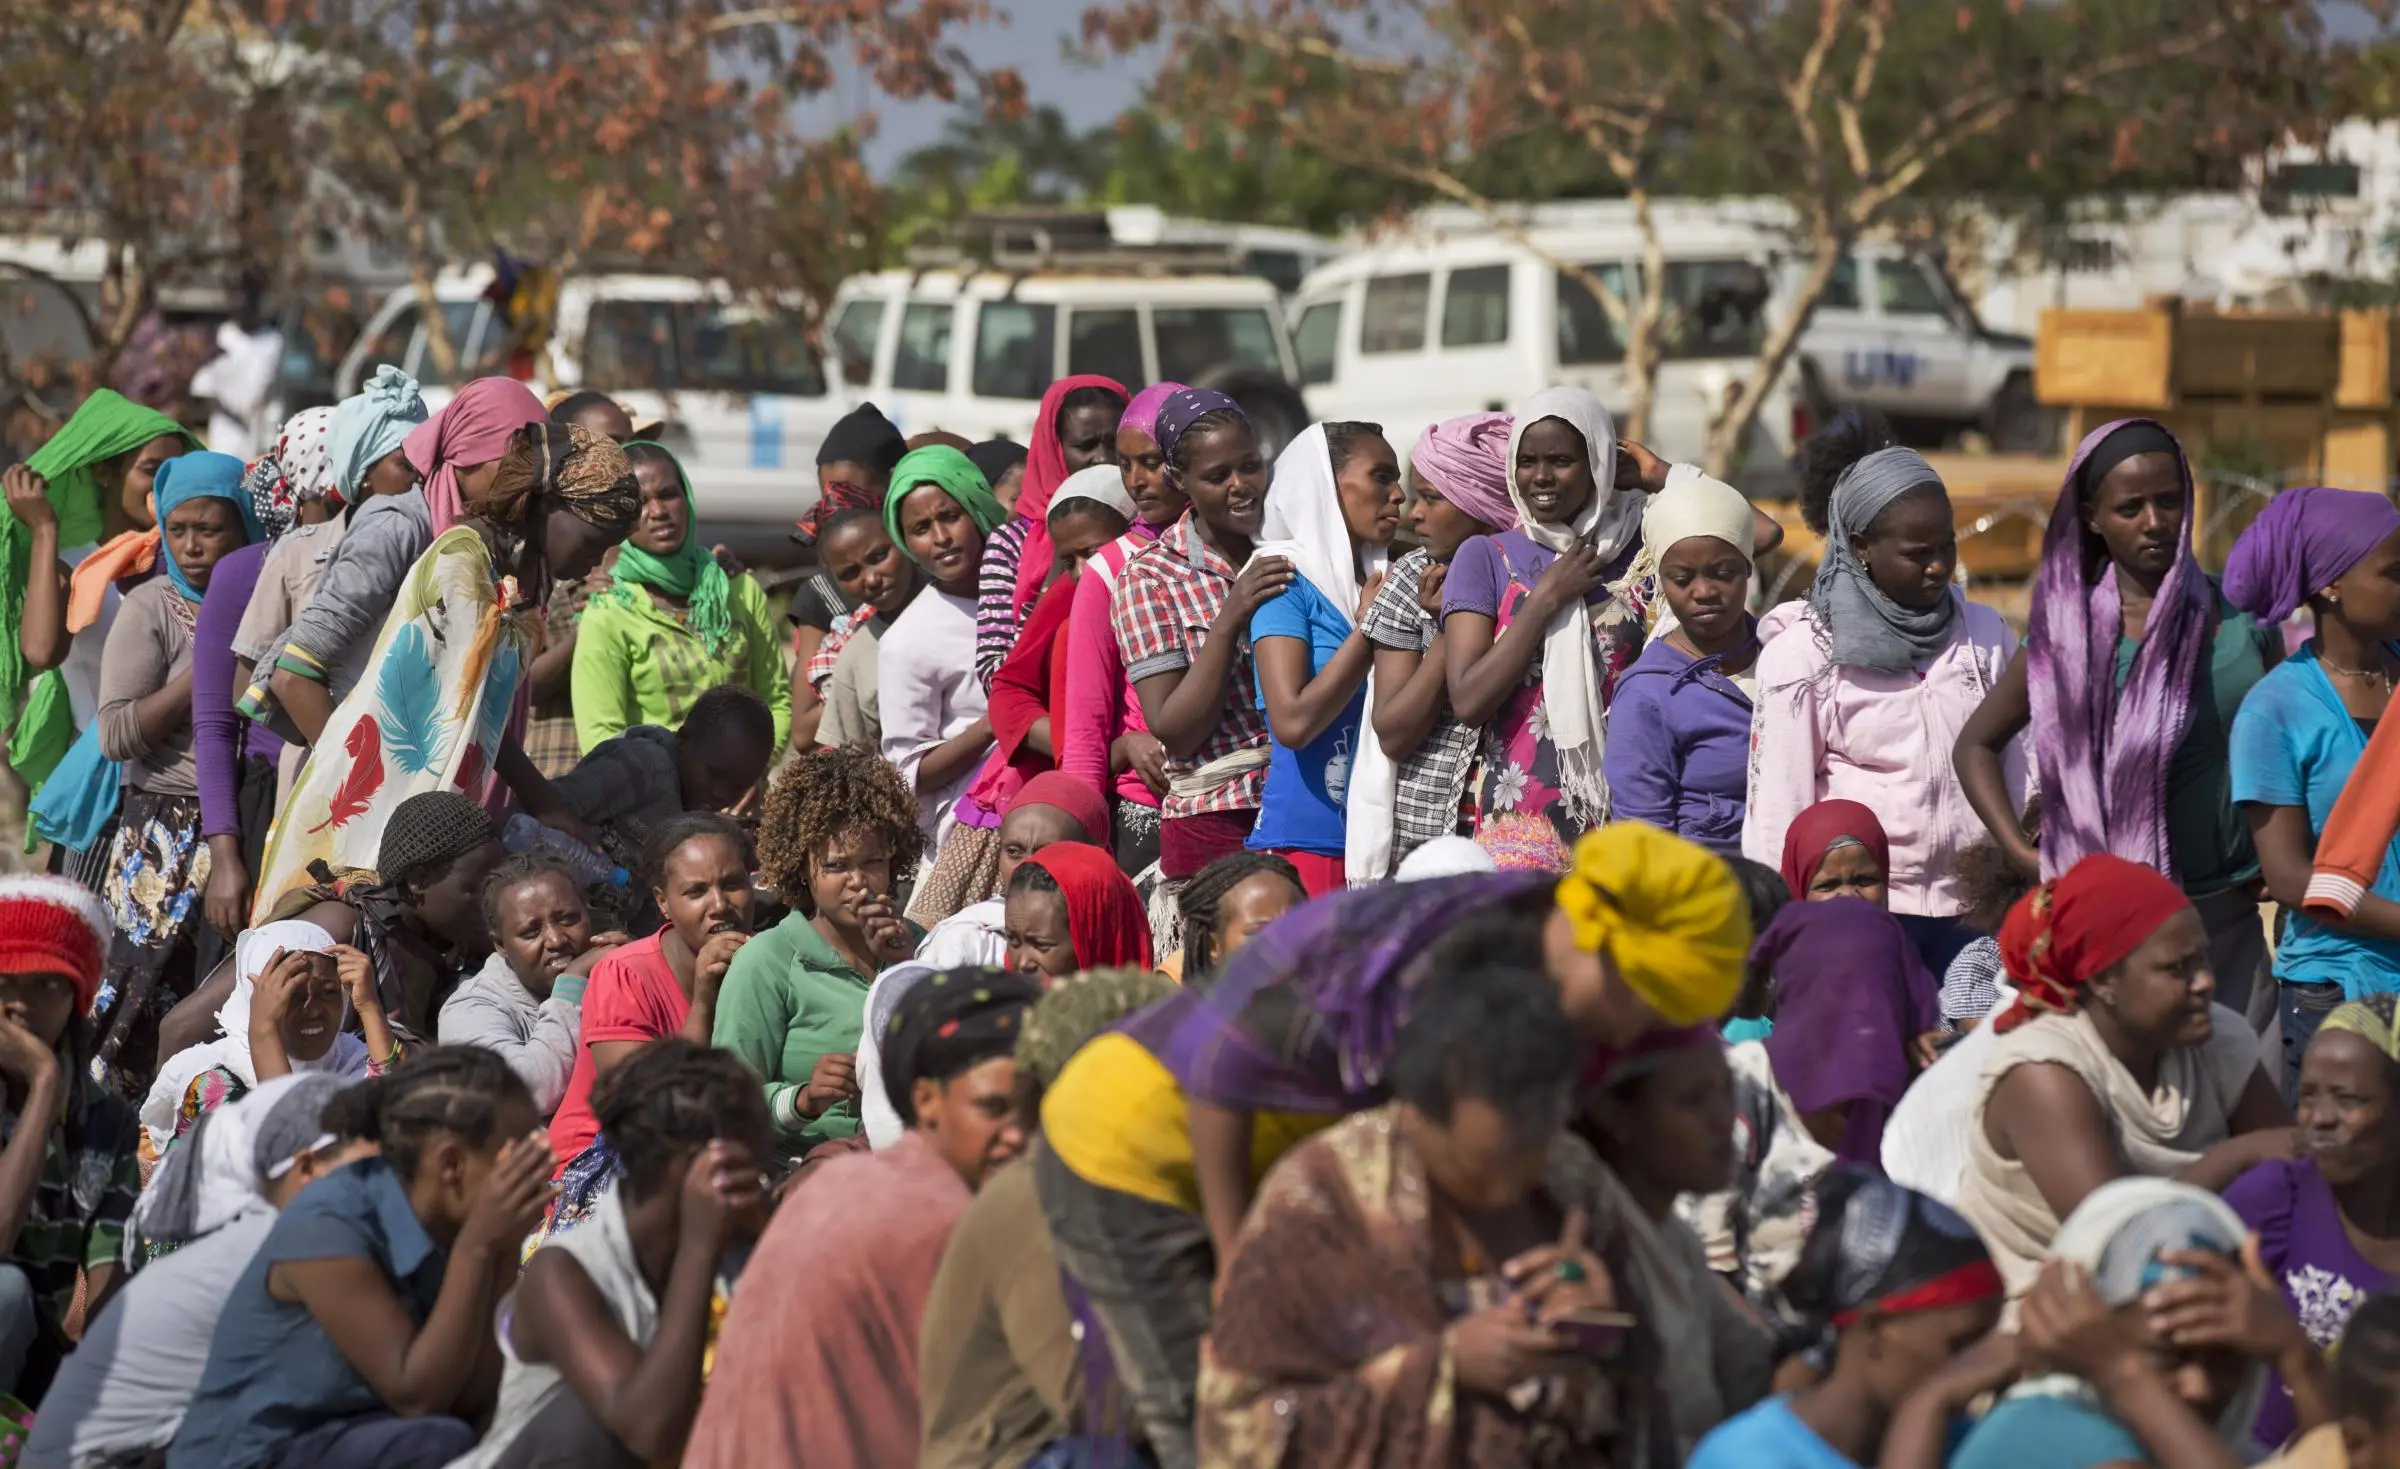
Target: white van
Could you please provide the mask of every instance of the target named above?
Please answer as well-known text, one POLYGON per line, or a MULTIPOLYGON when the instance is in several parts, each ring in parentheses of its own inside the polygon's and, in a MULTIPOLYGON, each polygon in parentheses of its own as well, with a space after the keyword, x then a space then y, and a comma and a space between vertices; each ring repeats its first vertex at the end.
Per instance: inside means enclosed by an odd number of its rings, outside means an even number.
MULTIPOLYGON (((792 560, 791 525, 816 500, 815 454, 830 426, 858 401, 842 388, 839 371, 816 355, 797 311, 760 306, 702 279, 657 274, 572 276, 562 283, 551 340, 531 367, 528 385, 538 394, 589 387, 619 399, 637 421, 663 420, 662 440, 679 456, 692 480, 700 535, 759 562, 792 560)), ((419 380, 432 407, 447 403, 457 381, 511 371, 509 333, 485 295, 493 272, 481 267, 442 276, 436 288, 461 370, 448 378, 436 370, 413 289, 392 292, 344 361, 337 380, 338 395, 347 396, 382 362, 400 366, 419 380)))

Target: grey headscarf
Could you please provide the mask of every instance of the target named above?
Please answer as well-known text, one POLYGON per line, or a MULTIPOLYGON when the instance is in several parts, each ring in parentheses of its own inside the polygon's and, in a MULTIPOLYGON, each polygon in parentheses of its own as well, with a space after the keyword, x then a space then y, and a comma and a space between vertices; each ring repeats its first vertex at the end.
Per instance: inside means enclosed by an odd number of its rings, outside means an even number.
POLYGON ((274 1078, 203 1114, 194 1129, 171 1148, 136 1207, 127 1232, 128 1259, 142 1246, 183 1244, 211 1233, 247 1213, 270 1208, 265 1189, 288 1172, 297 1156, 331 1142, 319 1120, 327 1102, 357 1079, 324 1071, 274 1078))
POLYGON ((1825 552, 1808 600, 1829 632, 1833 664, 1896 673, 1911 671, 1917 662, 1935 656, 1948 642, 1959 601, 1948 594, 1932 609, 1920 611, 1900 606, 1877 588, 1851 544, 1852 537, 1863 532, 1885 508, 1912 490, 1927 486, 1943 488, 1939 475, 1919 453, 1903 447, 1890 447, 1865 455, 1841 474, 1831 495, 1825 552))

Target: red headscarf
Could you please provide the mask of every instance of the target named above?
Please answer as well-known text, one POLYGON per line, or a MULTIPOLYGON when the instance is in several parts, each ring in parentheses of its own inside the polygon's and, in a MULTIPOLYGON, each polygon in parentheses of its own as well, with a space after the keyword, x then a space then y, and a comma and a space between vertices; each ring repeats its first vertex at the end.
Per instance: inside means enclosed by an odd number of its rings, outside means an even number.
POLYGON ((1052 843, 1026 859, 1023 865, 1041 867, 1059 884, 1079 969, 1132 966, 1148 969, 1153 963, 1150 930, 1146 908, 1130 880, 1120 870, 1110 852, 1086 843, 1052 843))
POLYGON ((1016 509, 1018 516, 1030 522, 1017 571, 1011 612, 1021 621, 1026 607, 1041 593, 1055 555, 1045 521, 1052 496, 1069 474, 1056 422, 1064 399, 1079 389, 1096 386, 1116 394, 1121 406, 1132 396, 1120 382, 1099 374, 1078 374, 1055 380, 1043 395, 1032 432, 1028 461, 1016 509))
POLYGON ((1833 844, 1846 837, 1863 845, 1883 872, 1890 873, 1890 853, 1888 837, 1873 811, 1859 802, 1838 799, 1821 801, 1805 809, 1788 828, 1781 857, 1780 872, 1794 899, 1801 900, 1833 844))
POLYGON ((408 461, 425 477, 424 490, 435 535, 441 535, 465 515, 456 468, 482 465, 502 457, 517 429, 548 419, 540 401, 524 384, 508 377, 483 377, 467 383, 447 406, 412 430, 402 442, 408 461))
POLYGON ((1095 846, 1106 839, 1112 829, 1107 802, 1085 781, 1075 776, 1054 770, 1037 773, 1017 791, 1006 808, 1009 813, 1028 805, 1045 805, 1064 813, 1080 825, 1095 846))
POLYGON ((2019 992, 2016 1001, 1993 1022, 1996 1033, 2005 1033, 2038 1013, 2067 1013, 2081 987, 2130 955, 2190 902, 2181 889, 2154 869, 2105 853, 2085 857, 2060 877, 2035 889, 2011 909, 1998 936, 2006 971, 2019 992))

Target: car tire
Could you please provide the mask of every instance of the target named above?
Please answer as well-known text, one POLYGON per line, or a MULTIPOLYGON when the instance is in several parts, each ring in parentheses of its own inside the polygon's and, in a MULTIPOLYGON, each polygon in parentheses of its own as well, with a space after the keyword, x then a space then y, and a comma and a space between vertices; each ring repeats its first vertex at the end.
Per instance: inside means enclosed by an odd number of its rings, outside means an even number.
POLYGON ((1995 396, 1987 413, 1986 431, 1994 453, 2053 456, 2059 451, 2061 416, 2037 400, 2030 377, 2020 372, 2009 377, 1995 396))
POLYGON ((1308 427, 1311 420, 1304 401, 1297 388, 1279 378, 1249 370, 1238 370, 1221 375, 1214 373, 1204 374, 1192 386, 1213 388, 1233 398, 1250 420, 1262 453, 1271 459, 1308 427))

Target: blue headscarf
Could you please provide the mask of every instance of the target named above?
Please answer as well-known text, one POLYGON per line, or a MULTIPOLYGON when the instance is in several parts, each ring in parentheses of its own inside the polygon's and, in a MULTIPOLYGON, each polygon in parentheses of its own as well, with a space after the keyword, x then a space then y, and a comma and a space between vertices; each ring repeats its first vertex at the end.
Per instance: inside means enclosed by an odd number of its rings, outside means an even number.
MULTIPOLYGON (((264 539, 263 527, 244 484, 246 467, 241 459, 224 453, 200 451, 163 462, 154 480, 154 500, 162 537, 168 515, 176 508, 194 499, 219 498, 234 504, 240 516, 247 544, 264 539)), ((170 580, 187 601, 198 603, 204 593, 192 585, 169 549, 162 544, 160 559, 170 580)))
POLYGON ((417 381, 396 367, 384 363, 356 394, 337 405, 330 430, 329 454, 337 491, 346 503, 357 504, 359 486, 371 466, 400 447, 410 430, 430 417, 417 381))

